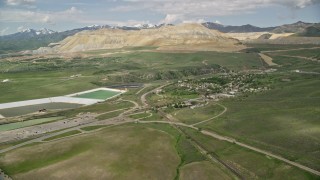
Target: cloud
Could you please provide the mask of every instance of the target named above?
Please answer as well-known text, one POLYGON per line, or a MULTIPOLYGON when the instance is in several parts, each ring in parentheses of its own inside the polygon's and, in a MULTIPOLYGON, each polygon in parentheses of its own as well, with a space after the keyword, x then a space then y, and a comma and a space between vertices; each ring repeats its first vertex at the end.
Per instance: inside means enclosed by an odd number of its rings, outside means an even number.
POLYGON ((78 20, 76 19, 82 19, 78 16, 83 13, 82 12, 82 11, 74 7, 72 7, 64 11, 55 12, 39 11, 33 11, 21 9, 2 9, 0 12, 0 22, 20 22, 27 23, 25 22, 32 23, 44 23, 53 24, 56 22, 73 22, 78 20))
POLYGON ((169 24, 177 22, 178 20, 182 20, 183 18, 183 16, 178 14, 167 14, 165 18, 161 21, 160 20, 160 24, 164 23, 165 24, 169 24))
POLYGON ((53 23, 53 22, 50 17, 51 16, 47 15, 42 18, 42 22, 47 23, 53 23))
POLYGON ((26 28, 23 26, 19 26, 17 29, 17 31, 21 32, 22 31, 26 28))
POLYGON ((10 28, 8 27, 5 28, 0 30, 0 36, 6 35, 8 31, 10 28))
POLYGON ((44 15, 41 13, 31 11, 27 10, 12 9, 8 10, 6 9, 4 9, 0 11, 0 21, 3 22, 40 22, 42 18, 43 20, 44 15))
MULTIPOLYGON (((63 11, 54 12, 40 11, 33 11, 21 9, 2 9, 0 12, 0 22, 4 22, 29 23, 34 23, 53 24, 65 22, 69 22, 87 24, 98 24, 105 25, 103 24, 122 26, 132 26, 138 24, 149 24, 151 21, 137 20, 128 20, 122 21, 110 20, 102 18, 93 18, 87 17, 85 13, 81 10, 75 7, 71 7, 63 11)), ((18 31, 24 30, 25 29, 22 25, 18 31)))
POLYGON ((78 14, 84 12, 80 10, 75 7, 70 7, 72 8, 65 10, 67 11, 65 11, 61 13, 72 14, 78 14))
POLYGON ((142 20, 141 21, 137 20, 118 21, 103 19, 94 19, 82 18, 84 19, 80 19, 76 22, 80 23, 89 24, 96 24, 105 25, 105 24, 117 26, 133 26, 139 24, 150 24, 150 21, 146 21, 142 20))
POLYGON ((12 6, 24 5, 27 6, 34 5, 36 1, 34 0, 6 0, 6 4, 12 6))
POLYGON ((283 0, 279 1, 275 0, 270 1, 275 4, 278 3, 285 6, 293 8, 304 8, 310 5, 317 4, 319 4, 320 2, 320 0, 283 0))
POLYGON ((198 24, 202 23, 207 22, 206 20, 201 18, 202 19, 191 19, 181 21, 184 23, 200 23, 198 24))
POLYGON ((272 6, 285 6, 291 8, 303 8, 310 5, 320 3, 320 0, 117 0, 122 2, 123 5, 111 9, 114 11, 128 11, 147 10, 151 10, 156 11, 163 14, 177 14, 181 15, 185 17, 222 16, 238 14, 249 13, 253 12, 259 8, 263 7, 272 6))

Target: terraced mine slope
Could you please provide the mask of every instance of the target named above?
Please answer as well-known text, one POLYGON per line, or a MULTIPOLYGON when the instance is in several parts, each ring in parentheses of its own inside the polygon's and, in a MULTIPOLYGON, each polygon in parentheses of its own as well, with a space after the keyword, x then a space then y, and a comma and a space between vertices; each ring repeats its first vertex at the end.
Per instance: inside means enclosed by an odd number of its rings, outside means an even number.
POLYGON ((245 46, 241 45, 238 40, 233 39, 218 31, 209 29, 199 24, 181 24, 176 26, 165 26, 158 29, 146 29, 138 31, 129 31, 118 29, 104 29, 93 31, 85 31, 69 37, 59 43, 59 45, 53 48, 43 48, 38 50, 37 52, 74 52, 99 49, 110 49, 121 48, 129 46, 139 47, 140 46, 151 46, 160 47, 157 49, 166 50, 196 50, 207 51, 211 50, 226 51, 236 51, 244 48, 245 46))

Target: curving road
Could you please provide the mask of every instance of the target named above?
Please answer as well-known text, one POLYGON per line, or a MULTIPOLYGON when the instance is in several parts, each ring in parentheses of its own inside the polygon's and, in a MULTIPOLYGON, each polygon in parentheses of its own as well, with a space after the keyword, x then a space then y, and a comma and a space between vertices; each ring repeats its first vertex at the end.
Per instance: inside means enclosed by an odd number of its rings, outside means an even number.
POLYGON ((163 85, 152 90, 143 94, 140 99, 141 99, 141 101, 144 107, 145 106, 146 107, 150 105, 148 103, 146 97, 150 94, 157 91, 158 90, 162 89, 162 88, 167 86, 173 83, 169 83, 164 85, 163 85))
POLYGON ((194 126, 208 122, 221 116, 226 113, 228 109, 224 105, 217 103, 214 104, 221 106, 221 107, 225 109, 219 114, 207 120, 202 121, 194 124, 191 124, 194 126))

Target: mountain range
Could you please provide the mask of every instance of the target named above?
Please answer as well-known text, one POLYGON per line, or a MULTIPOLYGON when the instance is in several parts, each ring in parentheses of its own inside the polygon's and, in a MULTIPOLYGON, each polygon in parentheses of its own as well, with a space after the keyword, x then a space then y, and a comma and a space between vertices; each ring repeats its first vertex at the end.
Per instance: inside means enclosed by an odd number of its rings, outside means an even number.
POLYGON ((201 24, 208 28, 218 30, 225 33, 238 33, 259 32, 266 32, 279 34, 284 33, 294 33, 301 36, 306 35, 310 36, 319 37, 320 27, 320 23, 308 23, 300 21, 297 22, 292 24, 287 24, 279 26, 273 27, 265 27, 263 28, 255 26, 249 24, 240 26, 226 26, 221 24, 210 22, 208 22, 201 24))
POLYGON ((207 23, 202 23, 202 25, 210 29, 213 29, 218 30, 225 33, 239 33, 256 32, 269 32, 275 29, 275 27, 269 27, 263 28, 255 26, 249 24, 240 26, 228 26, 212 22, 205 22, 207 23))
POLYGON ((26 50, 30 50, 37 49, 40 47, 46 46, 51 43, 58 42, 66 38, 66 37, 71 36, 79 32, 87 30, 95 30, 104 28, 108 28, 112 27, 107 25, 103 26, 99 26, 93 25, 95 26, 89 26, 61 32, 57 32, 52 30, 46 29, 35 30, 33 29, 27 29, 20 32, 9 35, 4 36, 0 36, 0 54, 1 54, 26 50))
MULTIPOLYGON (((145 29, 156 29, 160 28, 164 26, 175 26, 171 24, 162 24, 158 25, 146 24, 139 24, 131 27, 127 26, 121 26, 123 27, 104 25, 102 26, 98 25, 88 26, 71 30, 60 32, 52 31, 54 30, 44 29, 37 30, 31 29, 27 29, 23 31, 13 34, 4 36, 0 36, 0 54, 20 51, 27 50, 32 50, 37 49, 40 47, 44 47, 51 43, 59 42, 68 37, 76 34, 83 31, 90 31, 102 29, 111 29, 130 30, 137 31, 145 29)), ((238 33, 259 32, 282 33, 295 33, 295 36, 320 37, 320 23, 307 23, 299 21, 300 22, 274 27, 267 27, 263 28, 255 26, 249 25, 250 24, 239 26, 231 26, 210 22, 202 23, 203 26, 209 29, 217 30, 224 33, 238 33)))

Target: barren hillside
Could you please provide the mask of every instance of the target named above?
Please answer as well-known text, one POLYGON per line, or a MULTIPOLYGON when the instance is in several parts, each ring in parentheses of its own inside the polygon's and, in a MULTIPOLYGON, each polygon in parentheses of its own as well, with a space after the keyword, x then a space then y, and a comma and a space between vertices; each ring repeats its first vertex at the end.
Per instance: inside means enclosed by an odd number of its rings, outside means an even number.
POLYGON ((74 52, 98 49, 112 49, 130 46, 151 46, 160 47, 157 49, 166 50, 199 50, 208 51, 212 50, 223 51, 236 51, 244 48, 244 46, 240 44, 238 40, 231 38, 223 33, 215 30, 210 30, 199 24, 181 24, 176 26, 165 26, 158 29, 145 29, 138 31, 129 31, 118 29, 104 29, 93 31, 85 31, 69 37, 62 41, 61 41, 59 46, 54 47, 53 51, 60 52, 74 52))
POLYGON ((285 33, 279 34, 264 32, 250 32, 248 33, 226 33, 227 35, 231 37, 242 41, 243 40, 254 40, 258 39, 262 36, 267 34, 269 35, 268 39, 276 39, 290 36, 294 34, 295 33, 285 33))

